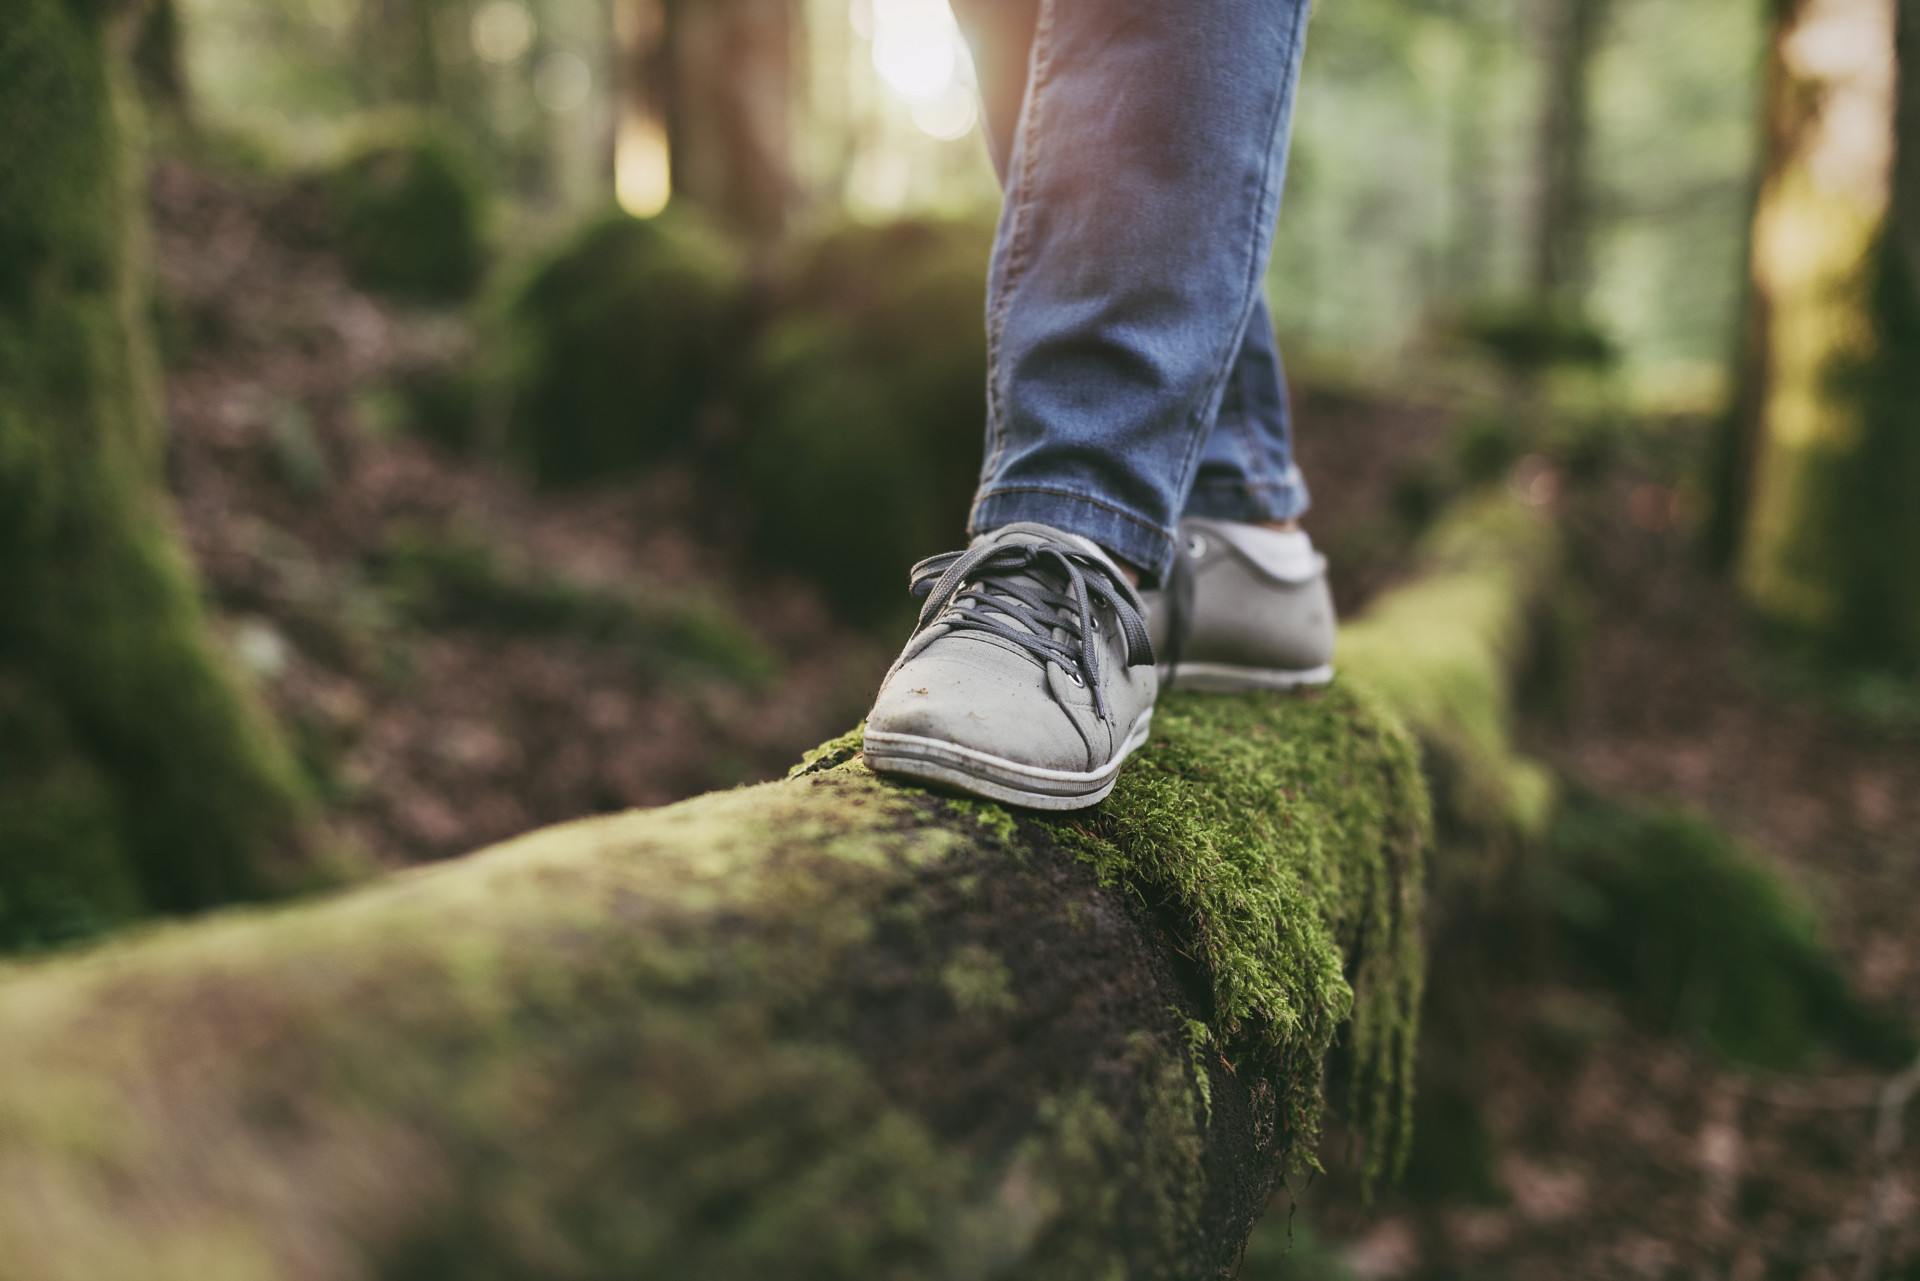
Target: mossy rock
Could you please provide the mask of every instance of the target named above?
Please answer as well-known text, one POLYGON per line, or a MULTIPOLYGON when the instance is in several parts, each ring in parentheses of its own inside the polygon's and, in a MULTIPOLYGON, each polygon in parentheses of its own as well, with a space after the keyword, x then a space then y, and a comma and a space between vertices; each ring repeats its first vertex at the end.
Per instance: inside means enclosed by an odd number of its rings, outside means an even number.
POLYGON ((878 227, 842 226, 799 250, 772 320, 756 347, 749 397, 744 475, 756 513, 757 548, 764 559, 814 577, 843 611, 865 618, 905 601, 906 571, 918 558, 959 547, 981 460, 985 415, 984 297, 992 228, 975 223, 917 219, 878 227))
POLYGON ((378 141, 357 151, 328 175, 327 191, 339 241, 354 280, 365 288, 407 300, 429 303, 459 302, 472 294, 485 272, 487 257, 484 235, 486 193, 480 178, 449 142, 429 134, 378 141))
POLYGON ((618 213, 596 221, 535 270, 510 303, 508 321, 515 346, 511 446, 543 483, 565 484, 630 473, 694 443, 704 410, 718 404, 724 368, 738 340, 744 272, 737 253, 690 210, 677 207, 646 221, 618 213))
POLYGON ((393 535, 371 567, 395 611, 429 628, 473 627, 505 634, 568 635, 622 649, 651 677, 701 674, 731 680, 751 688, 763 687, 779 673, 779 659, 730 607, 714 597, 692 593, 661 595, 602 587, 569 580, 513 558, 484 538, 458 531, 438 533, 402 527, 393 535))
POLYGON ((307 906, 235 914, 0 975, 0 1178, 21 1194, 0 1199, 0 1277, 586 1277, 1011 1278, 1212 1277, 1231 1264, 1283 1164, 1312 1152, 1325 1051, 1349 1027, 1361 1129, 1395 1143, 1416 994, 1424 797, 1411 742, 1367 702, 1337 690, 1315 698, 1171 695, 1155 737, 1098 810, 1050 820, 885 783, 838 745, 794 779, 565 826, 307 906))
POLYGON ((1597 973, 1626 993, 1661 1031, 1700 1038, 1730 1061, 1781 1071, 1805 1067, 1823 1048, 1891 1067, 1911 1056, 1913 1040, 1895 1021, 1862 1007, 1819 937, 1816 917, 1802 896, 1722 829, 1706 820, 1675 812, 1633 810, 1582 796, 1564 809, 1554 829, 1554 857, 1544 875, 1546 893, 1577 952, 1597 973))

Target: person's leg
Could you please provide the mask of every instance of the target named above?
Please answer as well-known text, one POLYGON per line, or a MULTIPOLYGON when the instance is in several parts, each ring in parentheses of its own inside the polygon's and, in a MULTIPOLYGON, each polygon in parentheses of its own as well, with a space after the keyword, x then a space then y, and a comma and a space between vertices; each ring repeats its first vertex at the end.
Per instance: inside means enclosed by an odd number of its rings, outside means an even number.
POLYGON ((1238 356, 1229 375, 1214 428, 1203 448, 1197 473, 1182 515, 1256 523, 1292 521, 1305 514, 1310 502, 1307 486, 1292 457, 1290 408, 1281 361, 1267 308, 1263 299, 1256 304, 1238 356))
MULTIPOLYGON (((1279 405, 1271 337, 1245 343, 1260 291, 1284 170, 1287 133, 1308 6, 1306 0, 1191 0, 1186 4, 1141 6, 1112 0, 1043 0, 1037 5, 964 0, 955 8, 975 45, 994 148, 1008 186, 989 285, 989 441, 972 524, 976 533, 1031 520, 1085 536, 1158 579, 1173 558, 1176 522, 1199 471, 1204 447, 1235 367, 1268 359, 1275 387, 1255 394, 1279 405), (1033 20, 1018 117, 1006 130, 1009 73, 1027 15, 1033 20)), ((1207 494, 1221 490, 1236 459, 1249 470, 1246 490, 1281 494, 1290 462, 1276 475, 1271 434, 1254 450, 1226 441, 1207 494)), ((1283 419, 1242 417, 1284 431, 1283 419)))
MULTIPOLYGON (((1214 424, 1207 437, 1183 515, 1243 521, 1271 522, 1297 520, 1309 507, 1308 489, 1292 458, 1290 414, 1282 364, 1264 297, 1259 297, 1248 323, 1239 354, 1228 376, 1214 424)), ((1032 46, 1041 0, 954 0, 953 9, 972 54, 983 110, 983 130, 994 166, 1003 183, 1029 78, 1032 46)))

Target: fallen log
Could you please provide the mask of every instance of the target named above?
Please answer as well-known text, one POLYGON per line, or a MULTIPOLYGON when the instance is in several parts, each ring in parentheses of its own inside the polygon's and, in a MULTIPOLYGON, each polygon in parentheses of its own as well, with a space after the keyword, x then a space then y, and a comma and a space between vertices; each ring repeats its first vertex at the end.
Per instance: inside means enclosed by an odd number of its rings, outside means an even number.
MULTIPOLYGON (((859 763, 856 734, 827 745, 788 780, 546 830, 485 852, 307 904, 204 918, 0 974, 0 1279, 796 1277, 1210 1277, 1226 1273, 1282 1169, 1312 1156, 1328 1054, 1344 1026, 1338 1082, 1373 1169, 1391 1166, 1403 1144, 1421 967, 1419 919, 1429 806, 1413 741, 1375 696, 1348 683, 1299 698, 1168 694, 1150 743, 1100 808, 1048 819, 886 784, 859 763)), ((1460 661, 1484 659, 1469 635, 1460 661)))

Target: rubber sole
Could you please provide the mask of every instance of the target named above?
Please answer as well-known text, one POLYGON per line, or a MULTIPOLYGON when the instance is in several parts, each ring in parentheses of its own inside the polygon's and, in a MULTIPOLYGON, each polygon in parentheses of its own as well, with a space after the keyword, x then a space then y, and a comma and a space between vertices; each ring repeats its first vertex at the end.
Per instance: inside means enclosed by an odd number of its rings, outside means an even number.
POLYGON ((864 738, 863 754, 869 766, 881 774, 939 786, 994 801, 1039 810, 1061 811, 1079 809, 1096 803, 1111 793, 1125 760, 1147 740, 1153 712, 1149 707, 1138 716, 1119 754, 1102 770, 1081 773, 1042 769, 948 742, 916 735, 869 731, 864 738))
POLYGON ((1168 688, 1220 692, 1243 692, 1263 690, 1281 690, 1329 684, 1335 675, 1331 664, 1303 670, 1268 669, 1202 662, 1182 662, 1174 669, 1162 667, 1159 672, 1163 690, 1168 688))

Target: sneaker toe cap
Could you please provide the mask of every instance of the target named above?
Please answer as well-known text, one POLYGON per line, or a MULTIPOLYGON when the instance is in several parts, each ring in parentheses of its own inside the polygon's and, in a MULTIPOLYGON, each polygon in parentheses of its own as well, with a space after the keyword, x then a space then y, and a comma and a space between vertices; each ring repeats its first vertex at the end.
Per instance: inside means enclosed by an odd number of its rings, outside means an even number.
POLYGON ((909 735, 953 744, 1027 766, 1073 772, 1091 769, 1086 742, 1067 713, 1048 692, 1042 668, 1008 654, 999 661, 971 662, 966 655, 929 654, 904 663, 884 685, 867 720, 867 732, 909 735))

